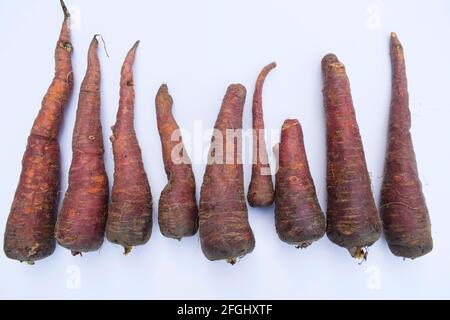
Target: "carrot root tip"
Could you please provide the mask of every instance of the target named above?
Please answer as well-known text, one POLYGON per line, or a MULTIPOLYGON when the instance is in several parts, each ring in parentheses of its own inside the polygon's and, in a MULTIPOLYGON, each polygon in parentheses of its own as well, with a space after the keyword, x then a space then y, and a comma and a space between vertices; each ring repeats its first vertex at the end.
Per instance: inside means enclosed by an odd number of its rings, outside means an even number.
POLYGON ((305 249, 313 243, 311 242, 305 242, 295 245, 295 248, 298 249, 305 249))
POLYGON ((356 259, 360 260, 360 264, 365 261, 367 260, 368 252, 368 248, 366 247, 352 247, 354 248, 350 248, 349 251, 352 257, 356 259))
POLYGON ((122 254, 127 255, 131 252, 132 249, 132 246, 124 246, 124 253, 122 254))
POLYGON ((63 0, 60 0, 60 2, 64 15, 64 16, 66 19, 70 17, 70 13, 68 9, 63 0))
POLYGON ((105 53, 108 58, 110 57, 106 46, 106 43, 102 35, 101 34, 97 34, 95 35, 94 35, 93 39, 97 40, 97 37, 100 38, 103 44, 104 49, 105 53))

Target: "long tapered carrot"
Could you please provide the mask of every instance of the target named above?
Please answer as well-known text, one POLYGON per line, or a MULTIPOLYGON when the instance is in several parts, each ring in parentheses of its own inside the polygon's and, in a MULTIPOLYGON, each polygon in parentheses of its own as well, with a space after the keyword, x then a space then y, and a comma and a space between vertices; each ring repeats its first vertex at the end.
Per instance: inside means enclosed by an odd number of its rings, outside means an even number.
POLYGON ((322 61, 322 66, 324 82, 323 92, 327 126, 327 185, 328 197, 327 220, 327 234, 330 240, 339 245, 348 249, 355 258, 365 258, 366 248, 379 239, 381 232, 381 222, 374 201, 362 143, 356 118, 352 100, 349 81, 346 74, 345 67, 334 54, 327 54, 322 61))
POLYGON ((289 119, 284 122, 281 132, 281 139, 278 149, 278 169, 276 175, 275 202, 275 222, 277 232, 281 240, 301 248, 305 248, 315 241, 319 239, 324 235, 326 227, 326 221, 318 201, 314 184, 310 172, 303 141, 303 134, 301 126, 298 120, 294 119, 289 119))
POLYGON ((142 160, 141 150, 139 146, 134 127, 134 86, 132 69, 139 41, 129 50, 122 67, 120 85, 120 98, 118 111, 115 124, 112 128, 113 133, 111 137, 114 156, 114 179, 112 191, 112 201, 108 213, 106 228, 106 236, 109 241, 123 246, 125 255, 135 246, 145 244, 151 236, 152 220, 152 198, 149 184, 142 160))
POLYGON ((415 154, 410 131, 411 125, 411 115, 409 109, 406 72, 403 48, 396 34, 392 32, 390 50, 392 65, 392 93, 387 152, 381 196, 381 211, 385 235, 390 249, 394 255, 413 259, 429 253, 433 247, 433 242, 431 234, 431 224, 418 173, 415 154))
POLYGON ((237 258, 249 253, 254 249, 255 241, 253 233, 248 221, 248 216, 244 193, 243 180, 243 166, 241 160, 241 152, 238 139, 242 137, 242 132, 236 131, 242 129, 242 116, 246 93, 245 87, 239 84, 231 84, 227 90, 215 126, 215 132, 211 140, 211 147, 201 189, 199 212, 199 227, 201 244, 203 252, 209 260, 226 260, 232 264, 236 262, 237 258))
POLYGON ((155 101, 157 118, 158 130, 161 138, 164 166, 169 181, 161 193, 159 201, 158 214, 158 221, 161 232, 164 236, 180 240, 181 238, 194 235, 197 231, 198 227, 198 212, 195 193, 195 180, 190 159, 182 141, 179 127, 172 113, 173 100, 168 91, 167 85, 163 84, 158 91, 155 101))
POLYGON ((60 186, 60 167, 59 146, 57 138, 65 107, 70 97, 73 85, 72 63, 71 62, 72 46, 70 38, 69 21, 69 13, 63 1, 60 1, 64 14, 64 19, 55 51, 55 74, 52 82, 42 102, 41 108, 31 130, 22 162, 22 170, 7 223, 4 238, 4 251, 9 258, 32 263, 37 260, 45 258, 53 253, 55 246, 54 230, 56 218, 57 198, 60 186))
POLYGON ((104 153, 102 129, 100 118, 100 65, 97 53, 98 41, 95 35, 89 47, 88 56, 88 64, 86 74, 81 85, 77 113, 72 142, 73 156, 69 176, 68 188, 65 195, 61 211, 57 219, 55 235, 59 244, 72 251, 73 255, 84 252, 97 250, 103 242, 104 236, 109 193, 108 180, 105 169, 103 157, 104 153))
POLYGON ((263 68, 258 77, 256 83, 253 99, 252 114, 253 112, 253 159, 251 180, 247 195, 248 203, 253 207, 259 207, 270 206, 274 200, 274 191, 266 147, 264 136, 264 123, 262 105, 262 90, 265 79, 270 71, 276 67, 276 63, 273 62, 263 68))

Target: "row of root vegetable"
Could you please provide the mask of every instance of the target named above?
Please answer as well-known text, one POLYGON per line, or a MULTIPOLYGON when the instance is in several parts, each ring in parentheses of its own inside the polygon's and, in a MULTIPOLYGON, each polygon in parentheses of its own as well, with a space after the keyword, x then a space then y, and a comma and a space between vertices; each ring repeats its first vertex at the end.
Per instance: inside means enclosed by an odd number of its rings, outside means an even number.
MULTIPOLYGON (((277 64, 272 63, 264 67, 257 79, 253 99, 253 168, 247 198, 249 204, 254 207, 270 206, 274 201, 276 230, 281 240, 303 249, 326 234, 331 241, 348 250, 353 257, 365 260, 368 247, 378 240, 383 229, 390 249, 394 255, 414 259, 432 251, 431 225, 419 178, 410 132, 411 125, 403 49, 396 35, 391 33, 392 95, 387 152, 379 213, 375 204, 345 67, 334 54, 327 54, 322 60, 324 106, 326 111, 327 143, 327 209, 326 218, 319 205, 304 146, 302 129, 298 120, 288 118, 282 126, 280 142, 275 148, 278 154, 278 167, 273 188, 264 136, 257 133, 263 130, 262 89, 266 76, 277 64)), ((110 204, 109 185, 104 163, 104 151, 100 113, 100 62, 97 54, 98 36, 94 36, 89 48, 87 72, 81 85, 72 143, 72 158, 68 185, 59 214, 57 213, 60 184, 60 167, 58 135, 65 107, 71 95, 73 84, 69 22, 70 15, 62 0, 64 20, 55 51, 55 76, 42 102, 41 108, 31 130, 22 163, 22 172, 7 222, 4 240, 4 251, 9 258, 33 263, 52 254, 57 242, 75 255, 99 249, 105 238, 122 246, 127 254, 133 246, 145 244, 151 236, 152 222, 152 196, 134 127, 134 97, 133 66, 139 41, 128 52, 121 70, 119 107, 111 138, 114 157, 114 177, 110 204)), ((197 206, 195 180, 189 158, 181 140, 173 142, 172 135, 179 127, 172 113, 173 99, 164 83, 158 91, 155 101, 158 128, 162 145, 163 160, 168 182, 161 193, 158 206, 158 222, 162 235, 176 239, 195 235, 199 229, 202 251, 209 260, 225 260, 232 263, 255 248, 255 238, 249 223, 244 189, 243 168, 235 136, 228 138, 226 130, 241 129, 246 90, 243 85, 233 84, 228 87, 214 128, 224 139, 220 143, 232 145, 234 161, 223 163, 208 161, 197 206), (172 158, 174 149, 187 161, 175 163, 172 158)), ((226 159, 228 148, 215 149, 213 135, 209 157, 220 149, 226 159)))

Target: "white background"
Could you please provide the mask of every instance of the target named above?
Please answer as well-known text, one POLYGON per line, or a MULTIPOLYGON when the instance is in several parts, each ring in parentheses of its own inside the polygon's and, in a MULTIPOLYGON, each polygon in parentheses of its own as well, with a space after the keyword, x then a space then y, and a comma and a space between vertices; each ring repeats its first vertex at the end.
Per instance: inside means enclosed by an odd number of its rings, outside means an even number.
MULTIPOLYGON (((136 101, 136 127, 154 198, 154 219, 153 234, 147 245, 136 248, 125 258, 121 248, 106 241, 100 251, 75 257, 60 246, 50 257, 31 266, 13 261, 0 254, 0 298, 251 298, 321 299, 440 298, 450 298, 450 219, 449 208, 450 155, 448 146, 450 109, 449 55, 450 5, 449 1, 272 1, 206 0, 184 1, 110 1, 66 0, 73 13, 73 34, 75 84, 72 99, 67 107, 60 140, 62 153, 62 191, 66 190, 71 154, 71 139, 80 83, 85 72, 87 48, 94 34, 101 33, 106 41, 110 59, 99 49, 102 67, 102 114, 108 174, 112 178, 112 156, 109 135, 117 109, 120 66, 127 51, 137 39, 141 40, 135 67, 136 101), (321 88, 320 60, 327 52, 334 52, 346 65, 375 196, 378 201, 383 166, 390 95, 390 66, 388 43, 390 31, 397 32, 405 48, 413 126, 412 130, 419 169, 433 224, 434 250, 426 256, 413 261, 405 261, 391 254, 383 237, 370 250, 368 261, 360 265, 343 249, 333 244, 325 237, 305 250, 297 250, 279 240, 274 229, 273 207, 266 209, 249 209, 249 218, 256 237, 256 249, 234 266, 221 262, 210 262, 203 256, 197 235, 180 242, 162 237, 156 222, 157 202, 159 194, 166 182, 154 109, 154 96, 160 84, 166 82, 175 101, 174 112, 181 127, 192 134, 197 124, 205 130, 213 126, 227 85, 236 81, 244 84, 249 91, 244 113, 244 128, 251 127, 251 99, 257 74, 264 65, 274 60, 279 65, 267 78, 264 95, 265 128, 278 130, 286 117, 298 117, 303 126, 308 157, 322 207, 326 208, 325 177, 325 132, 321 88)), ((12 1, 0 0, 0 95, 1 99, 0 138, 1 153, 0 164, 0 227, 4 228, 21 168, 20 164, 27 137, 43 96, 53 76, 53 52, 63 16, 57 0, 12 1)), ((188 143, 194 165, 198 193, 204 172, 203 153, 188 143)), ((206 133, 193 139, 206 151, 210 136, 206 133)), ((249 184, 250 168, 249 163, 245 167, 245 185, 249 184)))

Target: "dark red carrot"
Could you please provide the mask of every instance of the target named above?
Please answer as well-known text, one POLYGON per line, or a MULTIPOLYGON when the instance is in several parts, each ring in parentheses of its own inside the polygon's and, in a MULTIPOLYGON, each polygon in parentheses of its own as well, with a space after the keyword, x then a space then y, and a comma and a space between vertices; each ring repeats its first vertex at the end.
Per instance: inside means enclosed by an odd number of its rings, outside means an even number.
POLYGON ((201 189, 199 212, 199 227, 201 244, 203 252, 209 260, 219 260, 224 259, 233 264, 237 258, 249 253, 254 249, 255 240, 248 221, 248 216, 244 193, 243 180, 243 168, 241 158, 241 146, 239 141, 242 137, 242 116, 246 93, 245 87, 239 84, 232 84, 228 88, 222 103, 221 109, 215 124, 215 131, 211 141, 211 147, 201 189))
POLYGON ((72 142, 73 156, 69 176, 68 188, 65 195, 61 211, 57 219, 55 235, 59 244, 72 251, 72 255, 98 250, 103 242, 104 236, 109 192, 108 181, 103 158, 104 151, 102 129, 100 118, 100 65, 97 53, 98 43, 95 35, 90 45, 88 55, 88 64, 86 74, 81 85, 77 113, 72 142))
POLYGON ((179 127, 173 116, 172 111, 173 101, 168 91, 167 84, 162 84, 155 99, 158 129, 161 140, 164 165, 168 180, 167 184, 161 193, 159 201, 158 216, 159 226, 162 234, 167 237, 181 240, 181 238, 191 236, 197 232, 198 226, 198 212, 195 193, 195 180, 190 159, 184 146, 179 127))
POLYGON ((386 240, 390 249, 394 255, 413 259, 426 254, 432 250, 433 244, 431 233, 431 224, 418 173, 414 149, 410 132, 411 122, 403 48, 395 33, 391 33, 392 88, 392 93, 387 152, 381 196, 381 212, 386 240))
POLYGON ((54 230, 56 218, 57 201, 60 184, 60 167, 59 146, 57 138, 65 107, 72 91, 73 83, 72 65, 71 61, 72 45, 70 41, 69 18, 69 13, 63 1, 61 0, 61 4, 64 14, 64 20, 55 51, 55 74, 52 82, 42 102, 41 108, 31 130, 22 162, 22 170, 7 223, 4 238, 4 252, 9 258, 32 263, 37 260, 45 258, 53 253, 55 246, 54 230))
POLYGON ((151 236, 152 220, 152 198, 149 183, 143 165, 141 151, 137 139, 134 127, 134 85, 132 68, 139 40, 129 51, 122 67, 121 74, 119 107, 115 124, 112 128, 113 133, 111 137, 113 148, 115 172, 112 193, 112 201, 108 213, 106 229, 106 236, 109 241, 123 246, 125 254, 129 253, 133 246, 145 244, 151 236))
POLYGON ((328 197, 327 220, 327 235, 331 241, 349 250, 353 257, 360 258, 366 258, 366 248, 379 239, 381 231, 381 222, 374 201, 362 143, 352 101, 350 86, 344 66, 334 54, 327 54, 322 61, 322 67, 324 79, 323 97, 326 111, 327 133, 327 183, 328 197))
POLYGON ((274 191, 264 136, 264 123, 262 105, 262 90, 265 79, 267 75, 272 69, 276 67, 276 63, 274 62, 263 68, 258 77, 256 83, 253 99, 252 114, 253 112, 253 160, 251 180, 248 191, 247 198, 251 207, 260 207, 269 206, 273 203, 274 197, 274 191))
POLYGON ((275 202, 275 219, 276 229, 280 239, 283 241, 301 248, 306 248, 314 241, 318 240, 325 234, 326 224, 325 218, 318 201, 314 184, 310 172, 303 141, 303 134, 301 126, 297 119, 289 119, 284 122, 281 132, 281 139, 278 149, 278 169, 276 175, 275 202))

